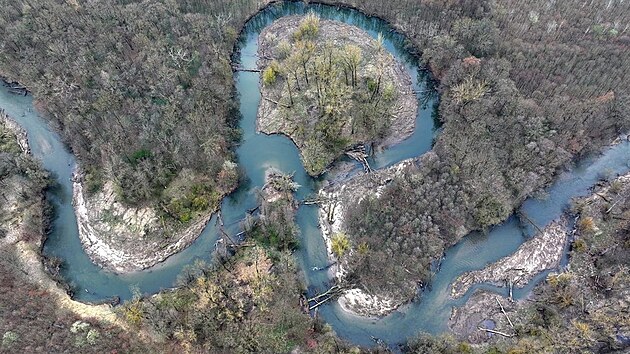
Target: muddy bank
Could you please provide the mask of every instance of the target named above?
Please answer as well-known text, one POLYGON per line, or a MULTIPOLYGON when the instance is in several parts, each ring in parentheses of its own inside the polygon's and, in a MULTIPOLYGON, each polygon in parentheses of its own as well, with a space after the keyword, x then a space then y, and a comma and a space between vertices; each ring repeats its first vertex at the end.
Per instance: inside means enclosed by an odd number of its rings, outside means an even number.
MULTIPOLYGON (((363 54, 362 62, 358 69, 357 78, 361 81, 369 77, 376 77, 375 71, 383 70, 382 77, 392 84, 391 89, 395 94, 395 98, 387 112, 379 119, 386 120, 389 127, 385 136, 375 141, 363 136, 355 131, 353 118, 344 122, 341 135, 349 141, 348 146, 364 143, 375 143, 376 149, 382 149, 400 142, 412 135, 415 127, 415 120, 418 108, 418 101, 413 91, 411 78, 403 66, 388 51, 377 52, 377 42, 368 33, 359 28, 336 21, 321 19, 316 41, 317 45, 324 46, 329 44, 337 48, 347 45, 357 46, 363 54)), ((293 104, 288 105, 284 102, 290 94, 284 91, 287 85, 261 85, 262 98, 258 108, 256 129, 267 134, 283 134, 290 138, 300 150, 300 154, 310 175, 320 175, 338 156, 327 156, 318 146, 312 147, 313 143, 305 133, 309 128, 300 123, 298 118, 282 111, 293 104), (310 170, 313 156, 324 158, 326 167, 310 170), (310 150, 318 150, 317 155, 310 150)), ((291 42, 292 35, 299 27, 303 16, 288 16, 280 19, 264 29, 260 34, 258 46, 258 68, 262 71, 275 59, 279 58, 282 44, 291 42)), ((295 87, 288 90, 305 95, 307 101, 297 103, 301 100, 296 98, 296 105, 301 105, 297 113, 309 116, 310 125, 316 124, 321 115, 316 106, 316 94, 309 89, 307 78, 300 85, 297 74, 285 80, 296 80, 295 87)), ((304 72, 313 63, 304 64, 304 72)))
MULTIPOLYGON (((127 329, 127 324, 119 319, 109 304, 94 305, 88 304, 73 300, 59 284, 50 278, 49 274, 45 269, 41 261, 42 257, 40 250, 43 239, 44 230, 40 237, 34 244, 29 242, 21 241, 9 245, 10 238, 0 241, 0 248, 4 248, 9 249, 11 246, 19 262, 14 266, 21 271, 14 273, 22 276, 24 281, 34 284, 45 290, 55 298, 59 307, 69 310, 76 314, 79 318, 86 319, 96 319, 104 321, 127 329)), ((19 233, 20 229, 15 231, 19 233)))
POLYGON ((501 296, 491 293, 483 291, 476 291, 469 299, 467 303, 461 308, 453 308, 448 324, 450 329, 460 338, 474 344, 482 343, 491 340, 497 340, 515 337, 516 333, 513 326, 516 322, 515 313, 522 306, 521 302, 511 302, 501 296))
MULTIPOLYGON (((0 203, 0 209, 7 214, 8 218, 0 220, 0 229, 6 229, 5 237, 0 237, 0 250, 5 256, 14 255, 14 260, 12 264, 15 268, 10 270, 23 281, 36 285, 51 295, 56 299, 58 306, 71 311, 83 319, 98 319, 113 324, 125 327, 124 323, 120 321, 108 305, 93 305, 85 304, 72 300, 64 288, 52 279, 42 263, 41 249, 45 239, 47 220, 48 216, 44 211, 46 207, 46 202, 43 191, 29 200, 24 200, 18 195, 18 191, 24 187, 24 180, 9 178, 0 194, 4 203, 0 203)), ((27 132, 16 122, 0 109, 0 123, 15 135, 15 139, 23 154, 30 155, 27 132)))
MULTIPOLYGON (((476 290, 464 305, 453 309, 448 325, 455 335, 473 343, 490 342, 496 344, 503 342, 520 347, 529 346, 531 352, 556 352, 563 353, 592 352, 626 352, 630 345, 627 340, 630 329, 629 323, 630 295, 628 268, 628 255, 630 215, 630 173, 607 181, 600 181, 590 195, 573 199, 572 210, 578 216, 572 239, 568 265, 560 271, 548 274, 545 281, 537 284, 527 297, 515 302, 486 291, 476 290)), ((558 228, 567 231, 559 222, 555 222, 545 229, 545 233, 558 228)))
POLYGON ((516 252, 480 270, 465 273, 457 278, 453 283, 451 289, 451 297, 456 298, 464 295, 472 285, 480 283, 489 283, 495 285, 503 285, 510 282, 516 287, 523 287, 531 281, 534 276, 545 270, 558 267, 564 251, 567 237, 567 220, 563 218, 548 225, 543 231, 521 245, 516 252))
POLYGON ((151 208, 132 208, 125 206, 116 200, 113 183, 107 182, 101 192, 87 198, 83 185, 82 175, 78 172, 73 180, 73 203, 77 220, 80 239, 85 251, 93 262, 102 267, 118 273, 125 273, 143 270, 159 263, 190 245, 200 234, 212 216, 214 211, 208 213, 193 222, 183 230, 160 239, 156 234, 164 234, 164 226, 161 222, 157 212, 151 208))

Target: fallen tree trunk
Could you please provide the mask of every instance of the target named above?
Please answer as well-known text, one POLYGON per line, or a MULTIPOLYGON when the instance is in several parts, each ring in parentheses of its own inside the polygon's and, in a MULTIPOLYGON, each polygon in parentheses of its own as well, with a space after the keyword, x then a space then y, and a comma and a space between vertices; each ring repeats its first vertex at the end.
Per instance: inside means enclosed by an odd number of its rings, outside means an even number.
POLYGON ((285 108, 291 108, 290 106, 280 103, 277 101, 271 99, 267 97, 263 97, 264 100, 265 98, 265 100, 275 104, 279 106, 281 106, 285 108))
POLYGON ((317 295, 311 298, 307 299, 308 302, 315 301, 319 300, 318 299, 328 295, 329 294, 333 293, 331 292, 336 292, 341 290, 340 286, 336 285, 333 286, 325 292, 317 295))
POLYGON ((320 302, 316 302, 316 304, 309 307, 309 311, 311 311, 317 308, 333 298, 333 296, 330 296, 320 302))
POLYGON ((509 334, 502 332, 490 329, 479 327, 478 326, 478 330, 480 330, 491 333, 501 335, 505 337, 506 337, 510 338, 516 336, 513 334, 509 334))
POLYGON ((521 212, 518 214, 527 221, 538 230, 538 232, 542 234, 544 231, 528 217, 525 213, 521 212))
POLYGON ((508 321, 508 322, 513 329, 514 327, 514 326, 511 320, 504 309, 504 308, 499 300, 498 296, 494 298, 496 299, 496 300, 499 305, 502 312, 505 316, 508 321))
POLYGON ((366 150, 364 145, 362 145, 358 147, 350 150, 345 153, 348 156, 362 164, 363 168, 366 173, 369 173, 373 171, 366 158, 370 155, 366 155, 366 150))
POLYGON ((256 72, 258 73, 262 71, 258 69, 254 69, 238 68, 238 67, 233 69, 236 71, 245 72, 256 72))

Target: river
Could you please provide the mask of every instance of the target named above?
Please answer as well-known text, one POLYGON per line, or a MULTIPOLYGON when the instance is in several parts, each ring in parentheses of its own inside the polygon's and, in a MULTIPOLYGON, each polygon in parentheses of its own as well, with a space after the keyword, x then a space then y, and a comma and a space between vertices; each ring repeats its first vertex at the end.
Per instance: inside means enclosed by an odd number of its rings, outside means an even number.
MULTIPOLYGON (((0 106, 28 131, 32 152, 54 176, 59 184, 46 195, 55 209, 51 231, 43 249, 44 255, 60 257, 65 261, 62 275, 76 289, 75 298, 82 301, 100 301, 117 295, 123 300, 131 298, 134 293, 151 294, 175 285, 178 276, 185 267, 197 261, 210 261, 218 235, 214 216, 197 240, 189 247, 158 265, 144 271, 118 275, 104 270, 93 264, 82 250, 72 203, 71 174, 76 165, 75 159, 66 149, 58 136, 34 110, 31 96, 18 96, 10 94, 5 86, 0 91, 0 106)), ((459 306, 467 300, 471 291, 457 301, 449 298, 449 285, 461 273, 482 268, 486 265, 512 253, 533 233, 532 226, 522 225, 517 217, 513 216, 486 234, 473 232, 449 249, 439 271, 434 276, 431 289, 423 291, 420 301, 407 305, 382 319, 368 319, 347 314, 335 303, 322 306, 318 314, 342 337, 360 345, 373 345, 372 335, 391 345, 403 343, 419 331, 438 333, 445 331, 452 306, 459 306)), ((421 107, 417 115, 415 132, 409 139, 375 155, 370 162, 374 168, 384 168, 404 159, 418 156, 430 150, 439 129, 434 118, 437 96, 431 84, 429 75, 405 49, 405 38, 380 19, 366 16, 354 10, 297 2, 272 5, 254 16, 242 31, 236 60, 245 68, 255 68, 258 35, 263 28, 279 17, 313 11, 323 18, 339 20, 360 27, 376 38, 379 32, 383 34, 385 48, 401 61, 411 76, 421 107)), ((257 134, 255 130, 256 113, 260 98, 258 73, 238 72, 235 77, 240 102, 242 141, 237 150, 238 163, 248 177, 233 194, 223 200, 221 210, 228 232, 235 235, 247 210, 256 206, 256 190, 264 184, 264 173, 270 166, 293 175, 301 186, 297 192, 297 199, 303 199, 314 194, 328 175, 315 179, 309 177, 302 166, 297 148, 285 136, 257 134)), ((612 176, 629 171, 630 143, 624 141, 596 157, 585 160, 557 178, 556 182, 547 190, 547 199, 527 199, 520 210, 541 227, 561 215, 572 197, 584 195, 604 173, 612 176)), ((297 213, 297 222, 300 228, 300 248, 295 254, 303 269, 310 293, 325 289, 329 281, 326 271, 312 271, 313 267, 327 265, 326 249, 317 224, 317 207, 301 206, 297 213)), ((515 298, 523 298, 544 276, 543 272, 523 289, 515 289, 515 298)), ((479 283, 471 289, 482 288, 502 294, 507 290, 479 283)), ((356 174, 361 172, 360 166, 355 166, 356 174)))

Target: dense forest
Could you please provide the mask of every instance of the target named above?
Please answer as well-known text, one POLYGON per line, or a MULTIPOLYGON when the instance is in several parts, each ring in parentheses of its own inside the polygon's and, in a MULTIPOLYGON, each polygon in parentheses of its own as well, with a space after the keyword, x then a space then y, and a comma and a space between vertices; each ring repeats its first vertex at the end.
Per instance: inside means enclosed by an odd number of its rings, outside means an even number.
MULTIPOLYGON (((372 247, 376 264, 388 254, 410 254, 413 258, 424 257, 414 279, 426 277, 426 261, 463 235, 461 230, 484 228, 502 221, 521 201, 553 178, 555 171, 573 159, 596 149, 629 126, 627 77, 627 31, 621 25, 628 11, 625 3, 595 4, 585 7, 565 3, 548 6, 546 2, 491 3, 472 1, 444 2, 393 1, 385 3, 366 1, 354 4, 368 13, 378 14, 408 33, 411 43, 439 80, 441 96, 439 113, 445 127, 435 145, 436 160, 407 172, 406 177, 397 179, 376 203, 364 201, 347 221, 348 233, 388 247, 372 247)), ((115 179, 120 197, 129 203, 162 205, 167 215, 183 220, 199 205, 215 205, 220 193, 236 183, 223 168, 232 155, 230 148, 238 136, 230 58, 238 27, 260 4, 253 2, 150 2, 141 4, 133 2, 63 3, 52 2, 5 3, 2 11, 0 73, 31 88, 46 113, 63 134, 87 172, 88 188, 98 190, 104 179, 115 179), (179 178, 187 178, 190 189, 173 196, 166 187, 179 178)))
MULTIPOLYGON (((568 162, 597 151, 630 126, 630 64, 629 3, 624 1, 496 1, 350 0, 339 2, 385 18, 410 37, 409 49, 417 52, 439 81, 439 116, 444 126, 432 152, 391 183, 378 200, 369 198, 351 207, 346 227, 354 242, 368 242, 368 252, 354 273, 370 282, 373 289, 398 286, 409 293, 418 281, 428 279, 428 262, 471 229, 485 229, 505 219, 518 204, 553 179, 568 162)), ((151 204, 176 216, 198 196, 217 199, 216 191, 230 189, 236 182, 223 171, 239 136, 230 56, 240 27, 265 1, 248 0, 228 1, 154 1, 0 0, 0 75, 25 85, 34 93, 39 108, 60 132, 86 170, 90 190, 97 191, 105 180, 115 180, 121 200, 131 204, 151 204), (164 195, 164 189, 185 175, 192 189, 178 196, 164 195)), ((85 352, 128 351, 177 351, 170 346, 181 345, 190 350, 257 352, 262 346, 284 352, 298 346, 324 352, 347 351, 325 328, 297 311, 294 302, 301 289, 290 252, 269 239, 269 230, 287 230, 270 224, 259 227, 253 248, 240 250, 234 257, 185 273, 180 291, 126 304, 123 315, 131 323, 153 331, 161 347, 142 348, 134 333, 96 323, 77 326, 74 315, 56 308, 47 291, 29 284, 21 272, 13 270, 14 250, 2 256, 2 349, 10 352, 61 351, 71 347, 85 352), (277 264, 275 271, 239 280, 235 270, 246 271, 259 261, 277 264), (260 336, 235 338, 231 334, 251 331, 260 336), (270 316, 264 307, 283 310, 270 316), (210 305, 200 308, 199 299, 210 305)), ((596 210, 583 209, 582 236, 574 248, 576 262, 589 265, 595 254, 594 278, 558 277, 540 291, 556 306, 563 309, 563 291, 573 291, 579 282, 593 282, 586 294, 595 299, 620 297, 618 284, 627 267, 627 234, 620 248, 599 257, 608 247, 592 227, 628 227, 615 218, 601 223, 596 210)), ((24 197, 40 194, 43 181, 35 163, 19 155, 5 134, 0 137, 0 178, 15 176, 30 190, 24 197)), ((562 330, 565 318, 554 309, 528 312, 531 325, 521 327, 523 352, 541 349, 533 345, 541 338, 568 341, 565 336, 549 337, 548 330, 562 330)), ((408 346, 411 352, 472 352, 470 346, 445 339, 422 336, 408 346)), ((572 333, 597 342, 597 330, 613 328, 604 320, 611 315, 603 312, 599 318, 582 318, 572 324, 572 333)), ((575 299, 566 306, 574 314, 584 310, 575 299)), ((491 348, 487 352, 506 352, 510 349, 491 348)))
POLYGON ((257 1, 209 1, 205 2, 167 1, 134 2, 130 1, 18 1, 2 1, 0 17, 0 75, 25 85, 33 92, 39 109, 60 132, 79 160, 84 171, 88 190, 97 192, 107 180, 114 180, 120 200, 130 205, 150 205, 179 221, 187 221, 191 212, 216 205, 220 197, 235 186, 236 181, 227 162, 233 159, 232 146, 239 139, 237 107, 235 103, 230 55, 240 27, 248 15, 255 12, 259 5, 257 1), (189 187, 173 192, 166 188, 174 182, 189 187))
POLYGON ((429 263, 470 230, 487 228, 502 221, 526 198, 551 181, 563 167, 611 142, 617 135, 630 129, 630 95, 627 69, 630 65, 627 28, 628 4, 621 2, 584 6, 578 1, 551 3, 546 1, 500 2, 457 1, 440 3, 408 1, 376 2, 367 1, 355 4, 368 12, 383 15, 408 33, 423 59, 439 81, 438 89, 441 94, 439 112, 443 127, 432 152, 392 182, 379 199, 368 198, 349 208, 345 226, 356 245, 367 243, 371 252, 354 259, 356 274, 374 291, 389 291, 393 282, 411 296, 418 281, 428 281, 429 263))

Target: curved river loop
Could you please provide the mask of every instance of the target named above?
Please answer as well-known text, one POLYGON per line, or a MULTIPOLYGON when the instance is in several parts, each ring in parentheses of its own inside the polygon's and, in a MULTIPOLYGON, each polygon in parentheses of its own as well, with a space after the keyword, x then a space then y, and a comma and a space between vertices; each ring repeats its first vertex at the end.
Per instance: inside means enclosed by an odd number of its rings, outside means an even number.
MULTIPOLYGON (((198 260, 210 261, 219 234, 215 215, 197 240, 189 247, 164 262, 144 271, 119 275, 104 270, 93 264, 82 249, 73 208, 71 176, 77 164, 58 136, 34 110, 31 96, 11 95, 6 87, 0 89, 0 106, 27 131, 33 153, 56 178, 58 185, 46 195, 55 209, 50 233, 44 247, 43 254, 62 258, 65 263, 62 275, 76 289, 75 298, 83 302, 101 301, 118 295, 122 300, 130 299, 135 291, 146 295, 174 286, 178 276, 184 268, 198 260)), ((419 332, 440 333, 446 331, 452 306, 462 306, 475 289, 484 289, 507 296, 507 289, 484 284, 476 284, 462 298, 450 300, 450 284, 463 272, 479 269, 514 252, 534 231, 533 227, 521 223, 515 215, 485 234, 473 232, 447 251, 440 268, 433 278, 430 289, 422 291, 418 301, 406 305, 389 315, 378 319, 359 317, 342 311, 336 302, 323 305, 318 314, 332 326, 339 336, 359 345, 374 346, 373 336, 394 347, 419 332)), ((375 168, 384 168, 405 159, 419 156, 431 149, 432 143, 439 130, 433 117, 438 101, 427 71, 419 67, 417 59, 407 51, 405 37, 395 31, 383 20, 365 15, 355 10, 317 4, 306 5, 302 2, 282 2, 265 8, 249 20, 241 33, 235 60, 242 68, 256 69, 258 35, 262 29, 280 17, 313 11, 322 18, 336 20, 360 27, 375 38, 382 32, 386 49, 403 64, 410 75, 420 104, 414 134, 403 142, 376 154, 369 163, 375 168)), ((283 135, 267 135, 256 133, 256 114, 260 100, 259 73, 237 72, 235 78, 240 102, 242 141, 237 150, 238 162, 247 178, 234 193, 222 200, 221 211, 228 233, 237 234, 246 212, 257 205, 256 190, 264 184, 264 171, 271 167, 287 173, 294 173, 294 179, 300 186, 296 198, 302 200, 315 194, 327 175, 314 179, 308 176, 302 165, 297 147, 283 135)), ((538 225, 542 226, 561 216, 571 198, 586 194, 603 174, 612 175, 629 171, 630 142, 625 141, 608 149, 601 155, 581 162, 565 173, 548 189, 544 200, 528 199, 519 210, 538 225)), ((312 270, 328 264, 326 250, 317 221, 317 206, 300 206, 296 217, 300 232, 300 249, 295 253, 311 293, 326 289, 330 281, 327 272, 312 270)), ((542 272, 523 289, 514 289, 515 299, 525 297, 537 283, 545 278, 547 272, 542 272)), ((354 173, 360 173, 361 167, 356 164, 354 173)))

